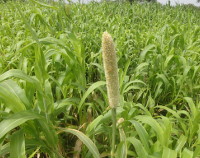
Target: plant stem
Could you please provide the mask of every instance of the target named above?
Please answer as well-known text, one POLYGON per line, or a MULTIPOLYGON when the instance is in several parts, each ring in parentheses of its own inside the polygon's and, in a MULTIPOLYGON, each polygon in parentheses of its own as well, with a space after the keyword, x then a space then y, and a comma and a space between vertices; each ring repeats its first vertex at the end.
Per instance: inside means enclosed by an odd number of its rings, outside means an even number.
POLYGON ((115 156, 115 148, 116 134, 116 108, 112 108, 112 143, 111 154, 111 158, 114 158, 115 156))

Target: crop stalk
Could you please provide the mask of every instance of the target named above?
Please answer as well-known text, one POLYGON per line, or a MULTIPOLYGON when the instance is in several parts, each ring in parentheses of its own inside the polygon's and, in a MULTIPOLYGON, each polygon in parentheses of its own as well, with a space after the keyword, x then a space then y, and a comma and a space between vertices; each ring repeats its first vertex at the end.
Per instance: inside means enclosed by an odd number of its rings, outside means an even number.
POLYGON ((111 158, 114 158, 115 156, 116 135, 116 108, 118 107, 120 99, 119 86, 118 71, 116 54, 113 40, 111 36, 111 35, 106 32, 103 33, 102 41, 103 59, 104 68, 105 72, 106 81, 108 97, 109 105, 111 109, 112 113, 112 132, 111 151, 111 158))
POLYGON ((116 108, 112 108, 112 143, 111 154, 111 158, 114 158, 115 156, 114 157, 115 153, 115 149, 116 135, 116 108))

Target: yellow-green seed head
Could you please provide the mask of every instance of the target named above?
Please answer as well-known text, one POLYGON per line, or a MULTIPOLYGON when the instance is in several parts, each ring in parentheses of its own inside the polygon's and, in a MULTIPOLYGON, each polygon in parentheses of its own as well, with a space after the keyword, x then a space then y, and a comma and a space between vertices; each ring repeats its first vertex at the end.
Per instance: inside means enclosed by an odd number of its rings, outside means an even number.
POLYGON ((120 99, 119 86, 118 72, 116 54, 113 40, 110 34, 106 32, 104 32, 102 38, 102 42, 103 60, 104 68, 106 80, 107 90, 108 94, 109 106, 112 108, 116 108, 119 104, 120 99))

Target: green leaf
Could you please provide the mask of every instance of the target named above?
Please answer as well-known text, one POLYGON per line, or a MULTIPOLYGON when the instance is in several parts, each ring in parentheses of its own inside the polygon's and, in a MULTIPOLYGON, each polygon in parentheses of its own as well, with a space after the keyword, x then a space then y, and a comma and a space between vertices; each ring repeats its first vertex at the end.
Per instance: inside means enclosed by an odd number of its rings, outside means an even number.
POLYGON ((132 89, 142 89, 140 88, 146 86, 146 85, 143 81, 139 80, 135 79, 137 80, 134 80, 126 83, 126 85, 125 83, 121 89, 121 94, 125 93, 132 89))
POLYGON ((40 47, 41 46, 36 46, 34 51, 35 53, 35 63, 34 68, 35 74, 38 80, 42 83, 44 83, 47 78, 48 78, 48 74, 45 69, 46 63, 46 62, 43 51, 42 50, 40 47))
POLYGON ((137 121, 131 120, 130 121, 134 126, 137 132, 137 133, 139 136, 142 143, 143 144, 146 151, 150 152, 150 149, 148 140, 150 139, 148 134, 144 127, 139 123, 137 121))
POLYGON ((39 147, 27 158, 33 158, 36 153, 40 150, 40 147, 39 147))
POLYGON ((1 75, 0 76, 0 82, 7 79, 11 77, 14 77, 22 79, 28 82, 38 84, 38 81, 32 78, 26 74, 22 71, 17 69, 12 69, 7 71, 1 75))
POLYGON ((24 90, 21 89, 15 82, 11 80, 6 80, 8 81, 1 82, 0 85, 0 98, 4 101, 5 105, 9 108, 14 112, 17 112, 22 111, 26 109, 26 105, 28 107, 30 107, 30 104, 27 98, 26 97, 24 90))
POLYGON ((187 137, 183 135, 181 135, 177 142, 175 150, 178 152, 181 151, 187 140, 187 137))
POLYGON ((49 124, 46 120, 38 120, 39 126, 40 124, 41 131, 43 131, 46 141, 48 144, 48 145, 52 147, 52 149, 56 149, 57 143, 58 143, 58 139, 55 128, 53 128, 53 126, 50 122, 49 120, 49 124))
POLYGON ((127 146, 126 135, 124 131, 124 130, 120 124, 118 128, 119 129, 120 141, 121 143, 118 145, 116 154, 116 158, 123 158, 121 157, 126 158, 127 158, 127 154, 128 150, 127 152, 127 146))
POLYGON ((18 5, 17 3, 15 6, 13 4, 13 8, 17 8, 18 11, 22 19, 26 26, 25 28, 29 30, 31 33, 34 40, 38 43, 39 43, 38 37, 36 32, 35 31, 31 26, 27 19, 26 18, 23 14, 22 10, 21 9, 18 5))
POLYGON ((119 158, 127 158, 127 146, 125 141, 122 141, 122 143, 121 141, 119 145, 117 145, 116 156, 114 157, 119 158))
POLYGON ((26 158, 25 151, 25 145, 24 134, 22 130, 18 131, 13 134, 12 134, 11 138, 10 147, 10 158, 26 158))
POLYGON ((95 90, 97 88, 101 86, 106 84, 106 82, 104 81, 99 81, 97 82, 92 84, 84 94, 80 102, 78 107, 78 111, 80 112, 82 108, 82 106, 85 100, 89 95, 89 94, 95 90))
POLYGON ((145 58, 147 53, 152 50, 152 49, 156 47, 154 44, 149 44, 151 45, 147 45, 141 53, 140 56, 139 61, 142 62, 145 58))
MULTIPOLYGON (((86 130, 86 133, 89 135, 93 134, 93 130, 94 132, 95 130, 101 123, 108 122, 111 120, 112 115, 111 110, 107 111, 105 114, 101 115, 100 115, 89 124, 86 130)), ((120 114, 125 110, 123 108, 119 107, 118 106, 116 110, 118 116, 120 114)))
POLYGON ((193 98, 188 97, 184 97, 184 98, 187 102, 192 113, 193 118, 196 116, 197 112, 195 105, 192 99, 193 98))
POLYGON ((24 123, 29 120, 38 119, 42 119, 43 117, 37 114, 30 111, 22 111, 24 112, 19 112, 15 114, 12 114, 11 116, 4 120, 0 122, 0 139, 7 133, 11 130, 20 125, 24 123))
POLYGON ((39 81, 37 79, 33 78, 30 76, 29 76, 22 71, 17 69, 12 69, 7 71, 1 75, 0 76, 0 82, 1 82, 12 77, 13 77, 24 80, 25 81, 26 81, 32 85, 37 88, 37 90, 41 91, 41 89, 39 81))
POLYGON ((194 151, 194 158, 197 158, 195 157, 199 156, 200 152, 200 145, 197 145, 194 151))
POLYGON ((162 156, 162 158, 177 158, 177 152, 174 150, 172 150, 168 148, 164 148, 162 156))
POLYGON ((164 132, 163 130, 157 121, 150 116, 144 116, 140 115, 142 116, 136 116, 136 120, 137 119, 142 122, 147 124, 152 127, 152 128, 157 134, 157 136, 161 144, 164 145, 164 140, 163 136, 164 132))
POLYGON ((163 109, 170 113, 175 117, 178 119, 180 119, 180 118, 179 114, 175 111, 165 106, 161 106, 160 107, 159 105, 154 108, 158 108, 163 109))
POLYGON ((193 151, 191 151, 186 148, 185 147, 181 155, 182 157, 183 158, 193 158, 193 151))
POLYGON ((146 150, 144 148, 141 142, 137 139, 133 137, 129 137, 128 139, 127 137, 127 142, 131 142, 129 143, 133 144, 134 147, 137 154, 139 158, 147 158, 148 154, 146 150))
POLYGON ((103 116, 104 115, 101 115, 99 116, 92 121, 87 127, 86 132, 90 134, 91 133, 93 133, 91 131, 95 129, 98 125, 100 122, 101 120, 102 122, 103 116))
POLYGON ((58 10, 56 9, 59 9, 54 6, 49 5, 44 3, 39 2, 35 0, 30 0, 33 2, 41 6, 53 9, 58 10))
POLYGON ((74 129, 67 128, 63 129, 65 128, 58 128, 63 132, 65 132, 70 133, 77 136, 87 147, 92 154, 93 154, 94 158, 100 158, 100 154, 96 146, 89 137, 84 134, 83 133, 79 131, 74 129))
POLYGON ((174 55, 171 55, 167 56, 167 57, 164 63, 164 67, 167 68, 169 64, 169 62, 173 59, 174 55))
POLYGON ((9 153, 10 153, 10 143, 11 142, 7 143, 0 147, 0 157, 2 157, 9 153))

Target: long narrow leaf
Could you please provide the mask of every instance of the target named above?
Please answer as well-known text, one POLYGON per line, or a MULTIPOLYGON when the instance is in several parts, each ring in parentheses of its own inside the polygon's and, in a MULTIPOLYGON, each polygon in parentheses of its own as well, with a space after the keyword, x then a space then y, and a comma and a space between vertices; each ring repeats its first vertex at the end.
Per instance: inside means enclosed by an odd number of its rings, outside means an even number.
POLYGON ((26 158, 25 151, 25 145, 24 134, 22 130, 16 132, 12 135, 10 145, 10 158, 26 158))
POLYGON ((128 141, 132 144, 133 144, 134 147, 137 154, 139 158, 147 158, 148 154, 146 150, 144 148, 141 142, 137 139, 133 137, 129 137, 128 139, 127 137, 127 141, 128 141))
POLYGON ((82 108, 82 106, 85 100, 89 95, 89 94, 97 88, 101 86, 106 84, 106 82, 104 81, 99 81, 97 82, 92 84, 84 94, 79 104, 78 112, 79 111, 80 112, 82 108))
POLYGON ((0 139, 7 133, 11 130, 20 125, 24 123, 29 120, 38 119, 42 119, 43 117, 38 114, 34 113, 30 111, 24 111, 22 112, 18 112, 20 113, 13 114, 9 117, 1 122, 0 123, 0 139))
POLYGON ((77 136, 87 147, 92 154, 93 154, 94 158, 100 158, 100 154, 96 146, 89 137, 84 134, 83 133, 79 131, 74 129, 67 128, 63 129, 65 128, 60 128, 61 131, 64 132, 70 133, 77 136))

